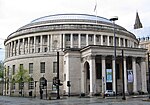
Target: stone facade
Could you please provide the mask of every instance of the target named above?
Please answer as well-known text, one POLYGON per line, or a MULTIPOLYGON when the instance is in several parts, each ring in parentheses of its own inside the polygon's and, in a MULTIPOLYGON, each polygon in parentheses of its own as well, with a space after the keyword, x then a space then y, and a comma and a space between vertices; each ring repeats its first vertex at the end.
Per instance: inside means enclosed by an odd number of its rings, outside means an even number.
MULTIPOLYGON (((5 78, 12 79, 13 71, 17 72, 19 65, 22 64, 24 68, 28 70, 29 74, 32 79, 32 83, 25 83, 23 90, 23 94, 27 96, 32 91, 34 96, 39 95, 39 88, 43 79, 46 79, 48 84, 47 87, 48 94, 53 91, 53 79, 57 74, 56 70, 57 68, 56 61, 57 63, 56 54, 59 50, 59 56, 60 80, 63 85, 60 88, 60 95, 68 94, 69 90, 67 86, 67 81, 71 81, 71 94, 77 94, 84 93, 92 95, 96 93, 104 93, 105 90, 112 90, 116 92, 116 86, 115 75, 117 71, 117 92, 122 92, 122 73, 121 52, 123 49, 124 53, 124 66, 125 92, 127 93, 132 92, 136 93, 140 91, 147 93, 146 79, 145 76, 146 72, 145 61, 146 49, 140 48, 138 46, 138 41, 134 35, 122 27, 115 24, 116 42, 116 72, 114 69, 114 31, 114 26, 112 22, 107 19, 101 17, 97 17, 92 15, 78 14, 60 14, 58 15, 53 15, 44 17, 37 19, 26 25, 20 28, 15 32, 8 36, 4 43, 6 51, 5 62, 5 67, 7 68, 7 72, 5 72, 5 78), (128 81, 129 71, 131 71, 133 77, 131 82, 128 81), (108 81, 108 73, 110 77, 108 81), (28 88, 32 86, 32 89, 28 88), (33 70, 32 72, 29 70, 33 70)), ((13 84, 6 81, 5 82, 4 90, 3 94, 9 95, 13 94, 18 95, 20 90, 17 83, 13 84)), ((46 90, 45 88, 43 89, 45 95, 46 90)))

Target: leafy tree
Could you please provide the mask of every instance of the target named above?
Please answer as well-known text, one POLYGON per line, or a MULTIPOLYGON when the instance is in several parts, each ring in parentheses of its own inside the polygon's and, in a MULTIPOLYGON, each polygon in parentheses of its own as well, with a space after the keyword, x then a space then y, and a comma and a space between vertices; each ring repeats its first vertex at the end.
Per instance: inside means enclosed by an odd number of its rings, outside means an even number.
POLYGON ((4 78, 3 77, 4 66, 2 61, 0 61, 0 78, 4 78))
POLYGON ((12 76, 11 82, 14 83, 19 83, 19 86, 21 90, 21 97, 22 95, 22 90, 24 86, 25 81, 26 82, 29 82, 30 81, 30 77, 27 70, 26 70, 22 67, 20 65, 19 69, 18 69, 16 74, 12 76))
POLYGON ((30 81, 30 77, 27 70, 26 70, 22 67, 20 66, 18 71, 17 69, 17 72, 13 77, 12 79, 14 83, 30 82, 28 81, 30 81))

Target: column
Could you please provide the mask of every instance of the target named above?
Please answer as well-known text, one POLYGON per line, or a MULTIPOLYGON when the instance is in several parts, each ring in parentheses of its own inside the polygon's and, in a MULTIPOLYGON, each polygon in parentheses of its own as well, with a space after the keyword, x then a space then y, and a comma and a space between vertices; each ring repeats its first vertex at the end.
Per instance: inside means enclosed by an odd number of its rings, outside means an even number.
POLYGON ((40 39, 40 43, 41 41, 40 46, 40 52, 43 52, 43 36, 41 34, 40 39))
POLYGON ((103 35, 101 35, 101 45, 103 45, 103 35))
POLYGON ((81 93, 86 93, 86 77, 85 72, 86 72, 84 67, 84 63, 86 62, 82 62, 81 67, 81 93))
POLYGON ((96 35, 94 33, 94 45, 96 45, 96 35))
POLYGON ((13 55, 13 43, 12 41, 10 45, 11 45, 10 50, 11 48, 10 52, 12 57, 13 55))
POLYGON ((109 36, 107 36, 107 45, 110 46, 109 40, 109 36))
POLYGON ((23 51, 22 49, 24 55, 25 53, 25 39, 23 37, 23 41, 22 45, 23 51))
POLYGON ((102 56, 102 93, 104 93, 106 89, 106 65, 105 56, 102 56))
POLYGON ((16 55, 20 55, 20 40, 18 38, 18 53, 17 51, 18 54, 16 55))
POLYGON ((119 43, 118 47, 119 46, 120 48, 121 44, 121 40, 120 37, 118 37, 119 43))
POLYGON ((48 33, 47 38, 47 52, 49 52, 50 48, 50 37, 48 33))
POLYGON ((92 97, 93 93, 96 93, 96 79, 95 66, 95 56, 91 56, 89 61, 90 69, 90 94, 92 97))
POLYGON ((66 45, 65 40, 65 34, 63 34, 63 50, 65 47, 65 43, 66 45))
POLYGON ((133 92, 136 93, 137 93, 137 77, 136 64, 136 58, 133 57, 132 59, 132 63, 133 75, 134 79, 133 84, 133 92))
POLYGON ((51 33, 50 45, 50 49, 52 52, 53 48, 53 35, 51 33))
POLYGON ((149 93, 147 91, 147 87, 146 74, 146 63, 145 58, 141 58, 141 78, 142 82, 141 80, 142 84, 142 91, 145 93, 149 93))
POLYGON ((7 58, 7 50, 8 52, 7 48, 7 44, 5 44, 5 58, 7 58))
MULTIPOLYGON (((60 39, 60 43, 59 47, 62 52, 63 48, 63 34, 60 33, 59 36, 60 34, 60 38, 59 41, 60 39)), ((58 44, 59 44, 59 43, 58 42, 58 44)))
POLYGON ((69 47, 73 48, 73 34, 71 34, 71 35, 70 39, 71 37, 70 42, 71 46, 69 47))
POLYGON ((116 92, 116 76, 115 65, 115 61, 114 57, 112 61, 113 69, 113 91, 116 92))
POLYGON ((36 53, 36 36, 34 36, 34 53, 36 53))
POLYGON ((126 57, 124 57, 124 83, 125 87, 124 90, 125 88, 125 93, 128 94, 127 85, 127 74, 126 61, 126 57))
POLYGON ((30 53, 30 37, 28 37, 28 53, 30 53))
POLYGON ((14 42, 14 54, 16 57, 16 39, 14 42))
POLYGON ((126 47, 125 40, 123 37, 123 46, 126 47))
POLYGON ((86 46, 90 45, 88 43, 88 34, 86 34, 86 46))
POLYGON ((78 48, 81 48, 81 34, 78 34, 78 48))

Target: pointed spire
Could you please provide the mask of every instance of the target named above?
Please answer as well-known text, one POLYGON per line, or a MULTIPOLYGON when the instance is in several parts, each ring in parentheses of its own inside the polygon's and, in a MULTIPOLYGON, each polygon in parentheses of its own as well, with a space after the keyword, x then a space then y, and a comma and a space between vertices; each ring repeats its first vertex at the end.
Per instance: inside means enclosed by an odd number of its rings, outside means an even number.
POLYGON ((135 29, 143 28, 141 21, 140 23, 140 19, 137 11, 136 14, 136 18, 134 26, 134 30, 135 29))

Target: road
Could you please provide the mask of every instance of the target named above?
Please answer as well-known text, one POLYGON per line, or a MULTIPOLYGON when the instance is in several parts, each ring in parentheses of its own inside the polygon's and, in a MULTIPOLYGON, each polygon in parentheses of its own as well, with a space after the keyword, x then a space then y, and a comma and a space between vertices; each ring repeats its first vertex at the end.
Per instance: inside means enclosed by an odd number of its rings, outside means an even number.
POLYGON ((127 100, 122 100, 121 97, 117 98, 118 99, 114 98, 106 98, 104 99, 100 97, 88 98, 83 98, 75 97, 65 98, 57 100, 48 100, 42 99, 42 100, 38 98, 31 98, 17 97, 1 96, 0 97, 0 105, 150 105, 150 101, 142 101, 147 99, 147 97, 133 98, 129 98, 128 96, 127 100))

